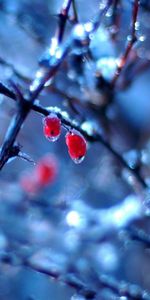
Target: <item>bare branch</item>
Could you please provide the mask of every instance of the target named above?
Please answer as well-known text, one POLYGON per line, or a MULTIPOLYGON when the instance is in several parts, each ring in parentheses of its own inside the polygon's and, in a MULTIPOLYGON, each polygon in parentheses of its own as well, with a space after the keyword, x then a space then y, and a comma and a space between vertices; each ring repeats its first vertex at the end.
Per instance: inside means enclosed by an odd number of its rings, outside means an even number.
MULTIPOLYGON (((31 85, 30 84, 29 90, 26 96, 22 98, 17 115, 13 118, 6 134, 6 136, 3 144, 1 149, 0 158, 0 170, 5 164, 9 158, 10 152, 12 148, 18 134, 25 120, 29 113, 32 106, 37 98, 44 88, 47 82, 52 78, 53 78, 71 48, 71 46, 74 42, 74 36, 70 35, 72 36, 67 40, 62 49, 58 47, 58 48, 54 56, 50 56, 49 59, 49 68, 45 70, 42 77, 39 79, 37 76, 31 85)), ((99 25, 102 18, 105 14, 109 8, 112 2, 111 0, 108 0, 108 3, 106 5, 100 12, 94 23, 94 27, 89 31, 85 31, 88 39, 90 35, 94 30, 96 30, 99 25)), ((69 0, 67 7, 65 7, 65 12, 68 11, 71 4, 69 0)), ((38 71, 41 72, 41 70, 38 71)))
POLYGON ((98 294, 99 290, 106 288, 110 289, 113 293, 114 292, 118 297, 125 296, 129 299, 134 300, 150 300, 150 296, 147 291, 141 289, 139 286, 130 284, 131 283, 123 282, 118 282, 117 280, 106 275, 102 275, 98 276, 98 281, 99 285, 96 289, 90 288, 86 285, 87 284, 80 279, 79 278, 79 274, 75 273, 61 274, 56 269, 55 271, 41 267, 35 265, 30 258, 25 259, 25 258, 20 257, 19 256, 21 265, 22 265, 38 272, 55 279, 59 281, 76 290, 79 294, 84 296, 87 299, 95 299, 95 296, 98 294))
POLYGON ((122 70, 126 63, 130 53, 133 47, 133 46, 137 40, 136 31, 136 25, 138 13, 139 7, 139 0, 134 0, 133 8, 132 13, 131 30, 131 32, 130 37, 128 41, 127 46, 124 53, 120 59, 119 64, 116 71, 111 83, 112 86, 114 87, 122 71, 122 70))
POLYGON ((59 27, 57 31, 56 32, 56 36, 58 40, 58 44, 60 44, 62 41, 65 29, 66 23, 68 19, 68 15, 70 7, 72 3, 72 0, 67 0, 69 1, 65 1, 63 6, 59 15, 59 27))

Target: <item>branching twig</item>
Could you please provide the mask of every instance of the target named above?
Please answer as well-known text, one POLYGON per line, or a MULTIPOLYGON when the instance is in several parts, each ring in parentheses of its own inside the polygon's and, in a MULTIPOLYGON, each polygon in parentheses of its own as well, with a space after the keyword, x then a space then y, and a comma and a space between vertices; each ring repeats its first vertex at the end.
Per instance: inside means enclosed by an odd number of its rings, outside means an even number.
MULTIPOLYGON (((44 275, 56 280, 65 284, 69 287, 75 289, 75 291, 81 295, 82 295, 87 299, 95 299, 96 295, 102 290, 106 288, 110 290, 114 293, 119 297, 124 296, 128 299, 133 300, 150 300, 150 294, 146 291, 141 289, 139 286, 131 284, 127 282, 120 282, 117 280, 109 276, 105 275, 96 275, 97 282, 96 286, 98 287, 94 288, 90 288, 88 283, 88 285, 82 280, 81 280, 79 275, 77 272, 73 273, 61 274, 60 270, 55 270, 48 268, 43 267, 38 265, 33 262, 31 257, 27 258, 22 256, 18 253, 18 255, 16 252, 16 258, 18 258, 20 266, 29 268, 44 275)), ((1 255, 1 261, 8 264, 13 265, 13 260, 11 254, 7 254, 1 255)))
MULTIPOLYGON (((34 87, 34 81, 30 89, 28 95, 27 94, 26 99, 22 96, 19 102, 18 111, 16 115, 12 120, 7 132, 4 142, 1 149, 0 158, 0 170, 8 160, 10 156, 10 153, 12 150, 13 145, 18 134, 26 118, 30 111, 32 105, 40 93, 43 89, 47 81, 54 76, 58 69, 68 52, 70 45, 71 41, 70 39, 68 44, 67 42, 64 47, 64 50, 61 56, 57 59, 55 58, 51 65, 49 69, 46 73, 42 78, 37 87, 33 88, 32 87, 33 85, 34 87)), ((69 8, 71 3, 69 0, 69 8)), ((67 7, 67 12, 68 10, 68 5, 67 7)))
MULTIPOLYGON (((70 50, 72 43, 74 43, 74 36, 71 35, 71 36, 66 42, 63 47, 63 49, 58 49, 58 52, 52 57, 50 57, 49 66, 49 68, 45 71, 43 76, 40 79, 40 80, 36 78, 30 86, 28 94, 24 97, 22 96, 19 102, 19 106, 17 115, 13 118, 6 134, 6 136, 3 144, 1 149, 0 158, 0 169, 3 169, 2 168, 8 160, 10 156, 10 152, 12 148, 18 134, 25 120, 29 113, 32 106, 37 98, 44 88, 46 83, 52 78, 53 78, 55 74, 58 70, 61 64, 70 50)), ((94 25, 91 31, 87 31, 86 33, 88 38, 89 38, 90 34, 96 30, 99 25, 102 18, 105 14, 109 8, 112 2, 112 0, 108 0, 108 2, 106 5, 100 12, 94 23, 94 25)), ((68 10, 68 5, 70 5, 70 1, 69 0, 67 7, 68 10)))
POLYGON ((46 269, 43 267, 36 266, 32 261, 31 259, 25 259, 21 258, 21 263, 23 266, 31 268, 31 269, 64 283, 68 286, 74 289, 79 293, 85 297, 87 299, 95 299, 95 297, 98 293, 100 289, 101 290, 107 288, 114 292, 117 296, 121 297, 122 296, 126 296, 128 300, 129 299, 136 300, 150 300, 150 295, 139 287, 126 282, 119 282, 115 279, 110 277, 111 276, 102 275, 98 277, 98 279, 99 285, 97 289, 90 288, 79 278, 78 274, 70 273, 63 275, 62 273, 61 275, 59 271, 54 270, 46 269))
POLYGON ((127 46, 123 55, 120 59, 119 64, 116 71, 111 83, 113 87, 115 86, 116 82, 118 79, 121 73, 123 68, 125 65, 130 53, 133 46, 137 40, 136 31, 136 25, 138 13, 139 7, 139 0, 134 0, 132 15, 131 28, 131 32, 129 42, 128 40, 127 46))

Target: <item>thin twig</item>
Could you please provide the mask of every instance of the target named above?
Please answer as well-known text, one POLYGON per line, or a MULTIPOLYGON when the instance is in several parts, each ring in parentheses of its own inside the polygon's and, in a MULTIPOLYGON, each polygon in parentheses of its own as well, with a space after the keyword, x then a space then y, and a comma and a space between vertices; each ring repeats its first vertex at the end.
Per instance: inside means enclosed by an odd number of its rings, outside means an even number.
POLYGON ((111 29, 111 35, 113 39, 115 39, 119 30, 120 21, 121 17, 120 8, 121 4, 121 0, 114 0, 112 11, 111 24, 112 28, 111 29))
POLYGON ((73 14, 73 19, 72 19, 74 23, 78 23, 79 21, 77 11, 75 0, 72 0, 73 13, 74 15, 73 14))
POLYGON ((13 64, 8 62, 4 59, 1 57, 0 58, 0 64, 1 64, 7 67, 11 68, 12 71, 17 77, 26 82, 29 83, 30 81, 28 77, 21 73, 15 68, 13 64))
POLYGON ((72 3, 72 0, 68 0, 67 2, 65 1, 62 9, 61 10, 60 14, 59 15, 59 27, 57 33, 56 31, 57 40, 58 38, 58 43, 59 45, 62 41, 64 34, 66 23, 68 19, 68 15, 70 7, 72 3))
POLYGON ((120 61, 114 76, 112 80, 111 85, 114 87, 126 63, 130 53, 133 47, 133 46, 137 40, 136 31, 136 25, 138 13, 139 7, 139 0, 134 0, 133 8, 132 13, 131 30, 130 38, 127 44, 127 46, 124 53, 120 59, 120 61))
POLYGON ((104 8, 102 3, 102 10, 100 6, 100 11, 96 18, 96 19, 93 23, 93 32, 95 32, 99 27, 100 26, 104 16, 105 16, 107 12, 111 6, 113 2, 113 0, 108 0, 107 4, 104 8))
MULTIPOLYGON (((95 288, 89 287, 89 282, 88 284, 81 279, 77 271, 71 273, 63 274, 57 269, 52 269, 43 267, 32 262, 32 257, 24 257, 19 254, 21 253, 16 253, 16 257, 20 261, 18 261, 21 267, 26 267, 58 281, 65 284, 69 287, 75 289, 76 292, 83 296, 87 299, 94 299, 100 291, 106 288, 110 290, 118 296, 121 297, 123 296, 131 300, 150 300, 150 294, 145 290, 136 285, 126 282, 120 282, 114 278, 110 276, 104 275, 96 275, 97 283, 95 288)), ((1 261, 8 264, 13 265, 13 261, 12 257, 10 253, 6 253, 1 256, 1 261)))
POLYGON ((139 59, 139 62, 134 62, 134 65, 131 70, 130 68, 130 64, 129 67, 128 65, 124 73, 121 83, 119 85, 119 89, 123 90, 124 89, 128 88, 133 82, 133 80, 139 76, 145 71, 150 68, 150 60, 139 59))
POLYGON ((99 285, 97 289, 89 288, 89 284, 88 287, 85 282, 84 282, 80 279, 79 278, 78 274, 70 273, 63 275, 59 273, 59 271, 48 270, 42 267, 37 266, 33 264, 31 259, 22 259, 21 263, 25 266, 30 268, 38 272, 55 279, 66 284, 68 286, 74 289, 79 293, 85 297, 87 299, 95 299, 95 296, 98 294, 99 290, 107 288, 114 292, 117 296, 126 296, 128 300, 129 299, 136 300, 150 300, 150 295, 144 290, 143 290, 138 286, 136 286, 126 282, 119 282, 115 279, 105 275, 100 275, 98 278, 99 285))

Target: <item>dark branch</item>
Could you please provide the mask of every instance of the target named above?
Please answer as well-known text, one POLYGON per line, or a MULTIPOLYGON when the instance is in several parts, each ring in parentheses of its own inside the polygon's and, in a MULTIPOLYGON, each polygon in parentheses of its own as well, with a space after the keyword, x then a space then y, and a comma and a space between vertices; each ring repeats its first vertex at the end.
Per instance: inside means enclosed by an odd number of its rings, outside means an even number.
POLYGON ((134 0, 133 8, 132 13, 131 30, 131 32, 127 46, 124 53, 120 59, 119 64, 116 71, 111 83, 113 87, 114 87, 124 67, 126 63, 130 53, 133 47, 133 46, 137 40, 136 31, 136 25, 138 13, 139 7, 139 0, 134 0))
POLYGON ((65 29, 66 23, 68 19, 68 15, 69 11, 72 1, 73 0, 68 0, 66 4, 66 1, 65 4, 63 6, 59 15, 59 27, 57 33, 56 31, 57 40, 58 38, 58 43, 59 45, 62 41, 65 29))
POLYGON ((143 244, 146 248, 150 248, 150 237, 145 231, 132 226, 133 227, 130 227, 128 228, 127 233, 129 236, 129 238, 135 241, 137 241, 143 244))
POLYGON ((99 285, 97 289, 90 288, 81 280, 77 274, 71 273, 70 273, 66 275, 61 275, 58 271, 48 270, 44 268, 38 266, 38 267, 34 264, 33 264, 31 259, 22 259, 21 264, 43 274, 64 283, 68 286, 74 289, 79 293, 85 297, 87 299, 95 299, 95 297, 98 293, 100 288, 101 291, 102 289, 107 288, 114 292, 118 297, 125 296, 129 298, 127 299, 138 300, 150 300, 150 295, 144 290, 143 290, 138 286, 136 286, 126 282, 119 282, 115 279, 110 277, 111 276, 102 275, 98 277, 98 279, 99 285))
POLYGON ((113 6, 112 8, 111 27, 111 35, 113 39, 115 39, 119 30, 121 19, 120 6, 121 8, 121 0, 114 0, 113 6))

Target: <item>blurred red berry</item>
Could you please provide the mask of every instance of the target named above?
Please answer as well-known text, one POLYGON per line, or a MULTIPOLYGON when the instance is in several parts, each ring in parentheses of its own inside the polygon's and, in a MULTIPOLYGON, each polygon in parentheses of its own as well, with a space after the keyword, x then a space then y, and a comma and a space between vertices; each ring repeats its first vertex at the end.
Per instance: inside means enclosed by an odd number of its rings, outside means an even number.
POLYGON ((66 136, 66 142, 68 149, 69 154, 72 159, 73 159, 75 163, 80 163, 84 158, 86 154, 87 148, 87 144, 85 139, 78 131, 74 130, 71 130, 73 131, 67 133, 66 136))
POLYGON ((52 113, 48 116, 44 118, 44 123, 43 128, 44 134, 46 138, 53 142, 57 140, 59 138, 61 131, 61 121, 57 116, 57 115, 52 113))
POLYGON ((58 162, 55 156, 53 155, 46 155, 41 159, 30 173, 28 172, 24 173, 20 180, 20 184, 24 191, 29 194, 36 194, 38 191, 40 189, 47 185, 52 184, 55 180, 58 173, 58 162))
POLYGON ((51 155, 48 155, 46 156, 40 160, 36 166, 34 171, 36 178, 37 181, 40 186, 43 186, 48 184, 53 183, 56 178, 58 171, 58 165, 57 161, 55 157, 51 155))

